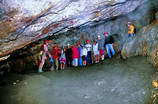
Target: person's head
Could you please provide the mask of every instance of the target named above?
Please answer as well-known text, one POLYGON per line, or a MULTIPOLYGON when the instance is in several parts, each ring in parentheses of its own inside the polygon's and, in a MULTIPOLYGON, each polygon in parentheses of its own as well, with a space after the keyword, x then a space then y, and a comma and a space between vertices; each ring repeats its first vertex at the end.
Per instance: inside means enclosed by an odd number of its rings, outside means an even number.
POLYGON ((48 40, 44 40, 44 44, 48 44, 49 41, 48 40))
POLYGON ((79 46, 80 44, 81 46, 81 40, 80 40, 77 42, 79 46))
POLYGON ((130 22, 128 22, 127 25, 128 26, 132 25, 132 23, 130 22))
POLYGON ((99 36, 98 34, 97 39, 100 40, 101 38, 100 34, 99 36))
POLYGON ((58 47, 57 43, 54 43, 53 47, 56 48, 58 47))
POLYGON ((70 48, 70 44, 68 42, 67 47, 70 48))
POLYGON ((90 44, 90 40, 86 40, 86 44, 90 44))
POLYGON ((104 32, 104 36, 108 36, 108 32, 104 32))
POLYGON ((73 45, 77 46, 75 47, 78 47, 80 45, 77 43, 73 45))
POLYGON ((95 40, 92 42, 95 44, 97 44, 97 41, 95 40))

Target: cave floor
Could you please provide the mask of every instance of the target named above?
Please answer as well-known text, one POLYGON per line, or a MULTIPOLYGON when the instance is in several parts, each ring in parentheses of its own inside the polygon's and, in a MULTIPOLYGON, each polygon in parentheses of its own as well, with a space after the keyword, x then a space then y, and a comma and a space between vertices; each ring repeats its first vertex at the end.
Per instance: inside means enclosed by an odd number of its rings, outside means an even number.
POLYGON ((7 77, 8 83, 4 86, 0 88, 1 97, 0 98, 1 104, 147 104, 150 99, 151 93, 153 88, 151 84, 152 80, 152 77, 155 72, 155 70, 152 65, 148 62, 146 57, 134 57, 126 60, 116 59, 107 59, 99 64, 81 68, 71 68, 63 70, 51 72, 47 72, 39 74, 40 73, 34 73, 22 75, 16 74, 9 74, 7 77))

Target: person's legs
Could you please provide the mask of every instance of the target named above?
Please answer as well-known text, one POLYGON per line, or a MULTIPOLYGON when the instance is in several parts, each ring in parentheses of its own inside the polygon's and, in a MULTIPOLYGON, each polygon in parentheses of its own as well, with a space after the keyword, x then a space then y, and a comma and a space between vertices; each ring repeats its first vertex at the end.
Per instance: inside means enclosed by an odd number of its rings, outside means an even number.
POLYGON ((66 58, 67 67, 71 67, 73 63, 73 60, 69 57, 66 58))
POLYGON ((74 67, 75 65, 75 59, 73 57, 72 64, 74 67))
POLYGON ((41 63, 40 61, 38 72, 43 72, 42 69, 46 59, 46 55, 45 52, 42 56, 41 63))
POLYGON ((71 68, 72 66, 72 62, 73 60, 70 56, 69 60, 70 58, 69 62, 71 63, 69 64, 71 68))
POLYGON ((89 51, 89 56, 90 60, 89 58, 90 64, 92 64, 92 53, 93 52, 89 51))
POLYGON ((50 69, 50 71, 54 71, 55 66, 55 62, 54 60, 50 69))
POLYGON ((115 51, 112 44, 109 44, 110 50, 112 53, 112 55, 115 55, 115 51))
POLYGON ((96 63, 100 62, 99 61, 99 55, 100 54, 96 55, 96 63))
POLYGON ((110 49, 110 45, 108 44, 107 43, 106 48, 108 55, 108 57, 111 58, 112 57, 111 54, 110 49))
POLYGON ((65 67, 65 63, 63 61, 62 63, 62 69, 66 68, 65 67))
POLYGON ((83 64, 83 66, 86 66, 86 56, 82 56, 83 64))
POLYGON ((100 59, 103 60, 104 60, 104 52, 105 54, 104 49, 101 49, 100 52, 100 59))
POLYGON ((88 65, 89 62, 89 56, 87 52, 86 61, 88 65))
POLYGON ((88 64, 92 64, 92 60, 91 51, 88 51, 87 58, 87 62, 88 64))
POLYGON ((92 63, 95 63, 96 61, 95 52, 92 53, 94 53, 92 57, 92 63))
POLYGON ((132 37, 132 34, 128 34, 128 37, 132 37))
POLYGON ((56 68, 54 69, 58 70, 59 68, 59 64, 58 59, 55 59, 55 66, 56 68))
POLYGON ((65 69, 65 63, 63 63, 63 69, 65 69))
POLYGON ((60 60, 60 69, 62 69, 62 62, 60 60))
POLYGON ((79 61, 79 66, 82 66, 82 62, 83 64, 82 59, 80 56, 79 61))
POLYGON ((83 61, 81 56, 80 59, 80 66, 84 65, 83 64, 82 65, 83 61))
POLYGON ((75 67, 78 66, 78 59, 76 57, 74 60, 74 65, 75 67))

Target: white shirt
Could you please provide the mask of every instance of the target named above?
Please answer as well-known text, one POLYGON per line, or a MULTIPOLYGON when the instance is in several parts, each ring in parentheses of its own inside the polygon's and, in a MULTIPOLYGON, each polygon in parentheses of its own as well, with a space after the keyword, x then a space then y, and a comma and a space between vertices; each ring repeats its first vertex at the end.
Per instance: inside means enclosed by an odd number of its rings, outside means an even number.
POLYGON ((98 50, 98 42, 97 44, 93 44, 93 52, 99 51, 98 50))
POLYGON ((82 50, 82 55, 87 56, 87 49, 84 47, 82 50))
POLYGON ((86 44, 85 46, 87 50, 87 51, 91 51, 92 45, 90 44, 86 44))

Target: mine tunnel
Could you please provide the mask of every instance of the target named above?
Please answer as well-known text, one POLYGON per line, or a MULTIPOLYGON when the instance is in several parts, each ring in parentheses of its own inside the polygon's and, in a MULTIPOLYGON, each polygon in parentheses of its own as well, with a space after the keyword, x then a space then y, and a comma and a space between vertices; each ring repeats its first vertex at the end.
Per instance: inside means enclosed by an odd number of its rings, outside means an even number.
POLYGON ((158 33, 158 0, 0 0, 0 104, 158 104, 158 33))

